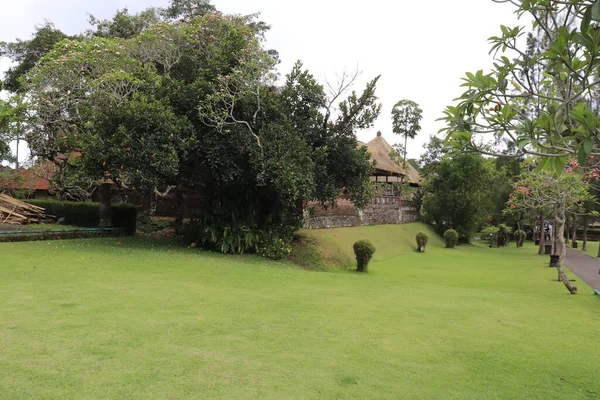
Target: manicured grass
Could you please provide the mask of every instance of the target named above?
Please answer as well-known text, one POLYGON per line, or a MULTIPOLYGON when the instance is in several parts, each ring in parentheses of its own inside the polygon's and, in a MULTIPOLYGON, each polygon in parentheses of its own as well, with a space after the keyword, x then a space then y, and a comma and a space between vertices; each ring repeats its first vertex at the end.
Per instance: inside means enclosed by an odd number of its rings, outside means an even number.
POLYGON ((87 399, 106 398, 183 399, 191 398, 266 399, 599 399, 600 300, 579 281, 581 295, 568 295, 563 285, 553 281, 554 271, 546 267, 547 258, 535 256, 535 247, 491 249, 479 245, 444 249, 439 239, 432 238, 425 254, 414 252, 414 233, 425 228, 419 224, 310 232, 329 246, 339 245, 340 252, 360 237, 370 239, 378 248, 368 274, 316 272, 248 256, 234 257, 181 248, 143 238, 115 238, 0 244, 0 399, 87 399))
MULTIPOLYGON (((598 254, 598 250, 599 242, 597 241, 588 241, 587 246, 585 253, 591 256, 596 257, 598 254)), ((575 250, 582 251, 582 246, 583 242, 580 240, 578 240, 578 248, 575 250)))

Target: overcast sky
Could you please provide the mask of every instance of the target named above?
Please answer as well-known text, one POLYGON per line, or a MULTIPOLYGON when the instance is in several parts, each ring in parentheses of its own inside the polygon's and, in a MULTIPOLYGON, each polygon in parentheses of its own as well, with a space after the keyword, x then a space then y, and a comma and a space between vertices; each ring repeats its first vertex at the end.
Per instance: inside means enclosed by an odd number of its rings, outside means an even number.
MULTIPOLYGON (((260 11, 262 19, 273 27, 267 37, 269 47, 278 50, 282 61, 279 67, 280 74, 286 74, 297 59, 301 59, 306 67, 320 80, 335 81, 336 73, 358 69, 363 73, 355 88, 359 92, 366 81, 381 74, 377 93, 383 105, 382 113, 373 129, 357 133, 359 140, 369 141, 379 129, 391 144, 403 141, 391 133, 391 109, 396 102, 406 98, 417 102, 423 110, 422 130, 418 138, 408 142, 408 157, 418 157, 430 134, 436 133, 443 125, 435 121, 460 93, 460 79, 466 71, 486 70, 492 65, 487 38, 498 34, 500 25, 514 26, 525 23, 516 19, 512 5, 495 3, 491 0, 454 0, 404 1, 376 0, 357 2, 345 0, 212 0, 218 9, 226 13, 248 14, 260 11)), ((88 27, 88 13, 102 19, 111 17, 117 9, 128 7, 131 13, 152 6, 166 6, 169 0, 0 0, 2 12, 0 19, 0 41, 11 41, 18 37, 27 39, 36 25, 48 20, 53 21, 58 28, 69 34, 79 33, 88 27)), ((0 72, 7 67, 6 61, 0 61, 0 72)))

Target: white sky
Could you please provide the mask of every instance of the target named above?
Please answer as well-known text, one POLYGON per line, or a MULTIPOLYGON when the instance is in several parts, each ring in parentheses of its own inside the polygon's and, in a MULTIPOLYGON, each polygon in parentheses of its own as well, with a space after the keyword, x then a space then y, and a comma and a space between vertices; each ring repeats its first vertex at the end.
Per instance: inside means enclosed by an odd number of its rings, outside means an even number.
MULTIPOLYGON (((404 141, 391 133, 391 109, 397 101, 406 98, 417 102, 424 111, 420 136, 408 143, 408 157, 418 157, 430 134, 436 133, 443 125, 435 120, 441 116, 444 108, 461 93, 460 80, 466 71, 486 70, 492 65, 487 38, 499 34, 499 25, 513 26, 525 23, 516 19, 512 5, 495 3, 490 0, 444 0, 410 1, 376 0, 356 2, 345 0, 213 0, 213 4, 222 12, 246 14, 261 12, 261 19, 273 26, 267 37, 269 47, 279 51, 282 62, 279 69, 282 74, 287 73, 296 60, 301 59, 306 67, 322 82, 326 79, 334 81, 337 73, 359 69, 363 72, 355 88, 359 92, 366 81, 381 74, 377 93, 383 105, 382 113, 373 129, 358 133, 359 140, 369 141, 379 129, 391 144, 404 141)), ((0 41, 12 41, 17 37, 28 39, 36 25, 46 20, 53 21, 58 28, 69 34, 78 33, 88 28, 87 20, 90 13, 101 19, 112 17, 118 8, 128 7, 131 13, 152 6, 167 6, 169 0, 0 0, 0 41)), ((6 61, 0 61, 0 72, 7 67, 6 61)))

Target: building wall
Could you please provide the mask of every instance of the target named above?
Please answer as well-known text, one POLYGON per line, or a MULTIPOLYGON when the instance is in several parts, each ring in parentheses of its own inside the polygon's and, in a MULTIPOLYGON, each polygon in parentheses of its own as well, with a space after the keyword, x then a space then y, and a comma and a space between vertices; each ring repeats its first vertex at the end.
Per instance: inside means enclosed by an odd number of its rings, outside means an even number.
POLYGON ((312 202, 308 203, 304 211, 304 228, 313 229, 359 226, 364 225, 397 224, 418 221, 419 213, 411 202, 405 202, 402 205, 399 197, 389 196, 377 196, 373 198, 372 202, 362 209, 357 209, 352 203, 345 199, 338 199, 336 208, 323 209, 318 203, 312 202))

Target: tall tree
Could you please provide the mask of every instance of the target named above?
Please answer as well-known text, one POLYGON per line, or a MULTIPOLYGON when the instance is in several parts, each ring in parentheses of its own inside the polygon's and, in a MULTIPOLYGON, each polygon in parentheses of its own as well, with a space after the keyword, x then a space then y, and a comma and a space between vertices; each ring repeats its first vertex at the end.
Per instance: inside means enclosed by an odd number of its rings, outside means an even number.
POLYGON ((489 193, 489 189, 493 181, 494 175, 492 170, 484 158, 479 155, 471 153, 456 153, 442 157, 438 165, 429 170, 429 174, 425 177, 424 188, 425 194, 423 198, 422 208, 425 221, 432 223, 440 233, 450 228, 455 229, 464 241, 469 241, 476 230, 478 224, 484 221, 493 205, 489 193))
MULTIPOLYGON (((375 95, 377 78, 369 82, 362 93, 352 92, 338 104, 338 114, 332 112, 333 100, 327 98, 321 85, 297 63, 282 88, 275 88, 277 55, 264 47, 264 26, 253 16, 234 16, 209 12, 174 20, 161 13, 147 14, 140 25, 136 15, 120 12, 114 20, 96 24, 102 29, 76 41, 66 40, 59 43, 27 76, 27 98, 29 102, 29 140, 37 156, 74 165, 70 156, 62 159, 59 155, 77 151, 79 166, 95 179, 101 178, 103 224, 109 221, 109 181, 145 193, 164 193, 174 189, 180 201, 183 192, 202 197, 201 213, 188 231, 198 244, 225 252, 257 251, 266 255, 281 255, 302 221, 302 203, 309 199, 332 205, 341 194, 360 206, 370 199, 370 164, 367 150, 357 147, 356 130, 370 127, 381 108, 375 95)), ((345 96, 343 89, 332 98, 338 101, 345 96)))
POLYGON ((422 118, 422 111, 418 104, 410 100, 405 100, 400 101, 393 106, 392 111, 392 128, 393 133, 403 136, 405 138, 404 147, 403 163, 405 169, 406 166, 406 151, 408 138, 414 139, 421 129, 420 122, 422 118))

